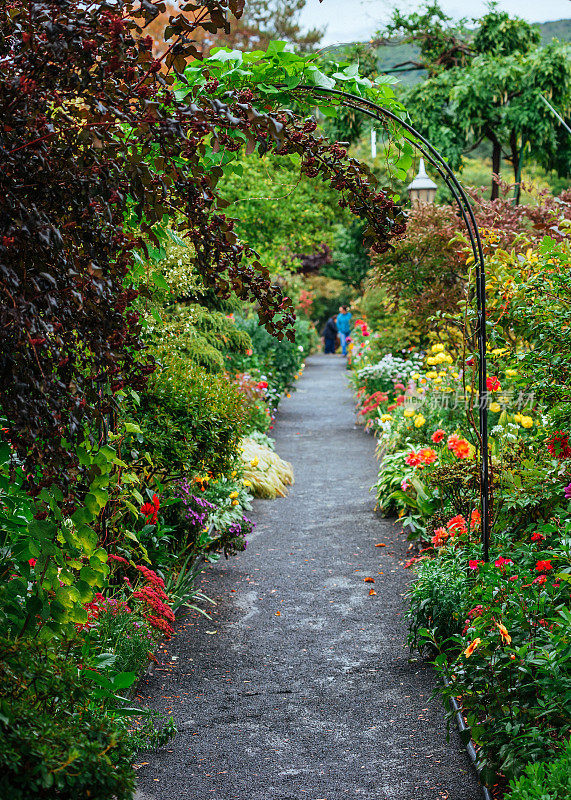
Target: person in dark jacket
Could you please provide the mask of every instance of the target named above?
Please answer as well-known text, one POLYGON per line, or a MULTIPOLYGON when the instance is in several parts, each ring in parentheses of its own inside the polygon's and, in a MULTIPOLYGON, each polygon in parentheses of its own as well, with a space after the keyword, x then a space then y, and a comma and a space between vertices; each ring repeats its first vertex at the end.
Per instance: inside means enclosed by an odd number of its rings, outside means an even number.
POLYGON ((329 318, 322 331, 322 338, 324 345, 324 352, 327 354, 334 354, 336 347, 336 340, 338 332, 336 322, 337 314, 329 318))

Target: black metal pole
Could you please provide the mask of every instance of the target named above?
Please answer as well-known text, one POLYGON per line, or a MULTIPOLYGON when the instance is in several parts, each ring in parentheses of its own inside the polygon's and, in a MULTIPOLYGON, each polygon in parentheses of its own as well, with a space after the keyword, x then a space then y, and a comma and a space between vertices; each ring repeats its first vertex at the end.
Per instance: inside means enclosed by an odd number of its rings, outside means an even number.
POLYGON ((481 503, 483 556, 485 561, 489 561, 489 549, 491 528, 490 511, 490 478, 489 461, 488 418, 486 302, 485 262, 479 229, 469 198, 450 167, 438 151, 414 128, 391 111, 367 99, 339 90, 302 84, 290 90, 285 84, 276 84, 276 88, 281 88, 293 95, 298 91, 316 95, 323 94, 339 97, 344 105, 355 109, 378 121, 390 120, 400 126, 410 135, 404 138, 422 153, 438 170, 453 194, 469 236, 475 263, 475 281, 477 313, 478 369, 478 404, 480 447, 480 497, 481 503))

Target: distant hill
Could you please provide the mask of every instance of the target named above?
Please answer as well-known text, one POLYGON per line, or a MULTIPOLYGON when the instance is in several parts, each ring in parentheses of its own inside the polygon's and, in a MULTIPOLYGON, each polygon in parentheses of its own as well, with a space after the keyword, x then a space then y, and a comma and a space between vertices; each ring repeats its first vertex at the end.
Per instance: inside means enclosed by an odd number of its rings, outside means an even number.
MULTIPOLYGON (((399 44, 396 40, 394 43, 380 46, 377 50, 377 64, 379 71, 384 72, 390 71, 394 74, 398 74, 399 79, 406 84, 413 84, 423 79, 426 73, 422 70, 394 72, 392 68, 409 61, 417 61, 419 57, 419 49, 413 44, 399 44)), ((571 19, 562 19, 556 21, 552 21, 536 24, 540 31, 543 46, 547 44, 555 37, 562 41, 571 42, 571 19)), ((341 60, 345 57, 348 50, 355 42, 325 48, 325 52, 336 59, 341 60)))
POLYGON ((543 44, 546 44, 554 38, 558 38, 559 40, 568 42, 571 41, 571 19, 563 19, 555 21, 551 21, 543 23, 538 23, 537 26, 540 30, 543 44))

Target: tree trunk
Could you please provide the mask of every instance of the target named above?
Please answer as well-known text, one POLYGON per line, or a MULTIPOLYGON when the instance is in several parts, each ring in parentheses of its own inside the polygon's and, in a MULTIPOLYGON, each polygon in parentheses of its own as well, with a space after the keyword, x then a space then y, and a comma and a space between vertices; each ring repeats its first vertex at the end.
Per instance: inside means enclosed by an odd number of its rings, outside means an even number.
POLYGON ((493 149, 492 154, 492 174, 491 200, 493 201, 499 197, 499 187, 494 176, 499 176, 501 168, 501 143, 494 137, 492 140, 493 149))
POLYGON ((521 148, 518 148, 516 135, 512 133, 511 137, 512 163, 514 174, 514 193, 513 195, 514 205, 519 205, 521 194, 521 181, 523 160, 525 145, 525 136, 522 135, 522 143, 521 148))

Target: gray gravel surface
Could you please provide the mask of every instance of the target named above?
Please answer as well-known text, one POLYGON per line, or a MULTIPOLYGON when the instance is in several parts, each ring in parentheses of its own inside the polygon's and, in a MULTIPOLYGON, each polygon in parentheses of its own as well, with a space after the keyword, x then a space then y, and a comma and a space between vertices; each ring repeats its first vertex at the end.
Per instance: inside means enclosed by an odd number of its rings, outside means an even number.
POLYGON ((439 701, 429 700, 436 680, 430 668, 411 658, 406 645, 403 594, 411 577, 404 567, 406 544, 396 525, 375 515, 370 487, 376 479, 375 441, 355 425, 353 404, 341 356, 311 356, 296 392, 281 404, 275 434, 278 453, 294 464, 296 483, 286 499, 256 502, 253 516, 258 525, 246 552, 212 567, 202 579, 202 589, 218 603, 212 621, 191 613, 178 622, 177 635, 159 652, 159 665, 139 690, 143 704, 173 713, 180 731, 174 740, 157 752, 139 754, 137 800, 342 800, 365 797, 371 800, 481 800, 481 790, 455 728, 446 742, 446 723, 439 701))

